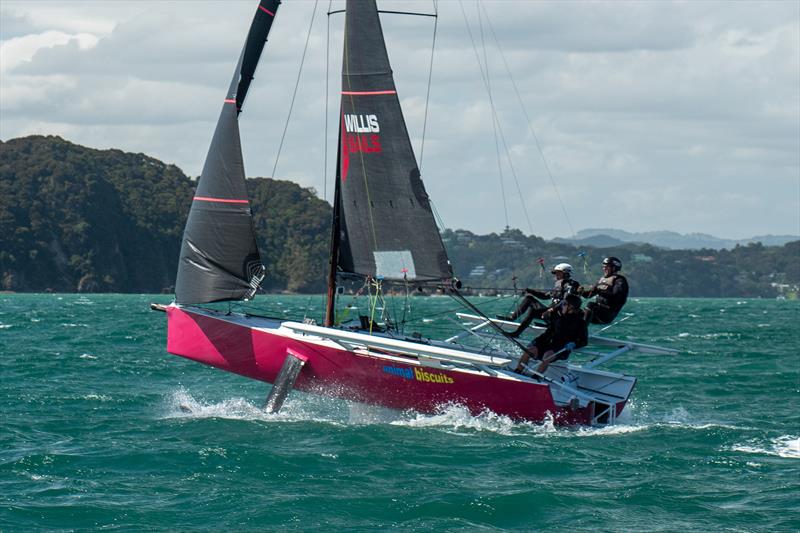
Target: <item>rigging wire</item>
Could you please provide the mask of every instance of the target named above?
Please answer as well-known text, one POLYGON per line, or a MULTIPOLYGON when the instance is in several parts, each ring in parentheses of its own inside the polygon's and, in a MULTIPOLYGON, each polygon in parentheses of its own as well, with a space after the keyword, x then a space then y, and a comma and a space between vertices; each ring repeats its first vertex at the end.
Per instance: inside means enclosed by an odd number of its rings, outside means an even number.
MULTIPOLYGON (((422 168, 428 115, 430 95, 432 80, 433 65, 438 24, 438 0, 433 0, 434 14, 434 25, 429 70, 423 126, 419 163, 420 176, 422 174, 422 168)), ((428 198, 434 218, 440 233, 446 228, 443 219, 439 213, 432 198, 428 198)))
MULTIPOLYGON (((523 207, 523 212, 529 227, 529 231, 533 234, 533 226, 530 220, 523 196, 521 191, 517 174, 510 156, 510 151, 503 132, 502 126, 497 115, 496 109, 493 106, 491 109, 493 118, 497 123, 501 139, 506 152, 509 167, 515 182, 519 197, 523 207)), ((463 5, 462 0, 458 0, 466 26, 477 61, 484 86, 488 91, 487 79, 483 69, 473 34, 463 5)))
MULTIPOLYGON (((505 228, 509 229, 509 218, 507 201, 506 197, 500 147, 497 129, 498 125, 494 112, 492 118, 493 132, 495 143, 498 172, 505 222, 505 228)), ((480 9, 476 1, 477 18, 479 23, 481 44, 486 75, 486 86, 488 94, 490 109, 495 109, 491 86, 489 65, 486 46, 484 37, 483 22, 480 9)))
MULTIPOLYGON (((501 351, 509 358, 513 357, 495 343, 495 338, 489 337, 483 337, 457 320, 451 317, 447 317, 447 320, 451 322, 464 332, 469 333, 472 337, 477 338, 482 345, 478 351, 482 353, 492 349, 501 351)), ((463 343, 459 342, 460 347, 464 345, 463 343)))
POLYGON ((518 101, 525 117, 529 131, 534 140, 543 162, 544 167, 558 199, 559 203, 572 235, 576 235, 564 203, 559 192, 545 155, 538 137, 533 129, 532 122, 522 99, 517 85, 512 74, 502 48, 495 32, 488 13, 482 5, 488 25, 494 39, 518 101))
POLYGON ((427 124, 432 76, 434 57, 438 24, 438 0, 433 0, 433 4, 435 15, 431 50, 429 68, 427 87, 423 125, 420 152, 419 165, 420 174, 422 174, 422 165, 424 154, 425 141, 427 124))
MULTIPOLYGON (((406 324, 416 324, 422 322, 426 319, 430 319, 436 317, 453 314, 464 308, 463 304, 458 304, 458 307, 446 309, 446 310, 436 313, 426 313, 424 317, 409 319, 406 324)), ((491 304, 501 300, 506 299, 506 297, 502 296, 490 299, 481 304, 491 304)))
POLYGON ((474 304, 471 302, 455 288, 450 288, 450 296, 463 306, 469 309, 474 313, 489 322, 490 326, 500 334, 519 348, 524 352, 527 352, 526 346, 517 338, 510 335, 510 333, 505 331, 502 326, 493 321, 474 304))
POLYGON ((311 20, 309 24, 307 35, 294 89, 286 121, 279 145, 271 177, 274 179, 276 176, 276 171, 278 163, 288 128, 299 86, 301 76, 308 47, 319 0, 315 0, 312 12, 311 20))
POLYGON ((332 2, 334 0, 329 0, 326 32, 325 77, 325 92, 324 96, 325 102, 325 115, 324 138, 324 165, 323 174, 324 178, 323 189, 323 199, 327 200, 328 163, 328 131, 329 125, 328 121, 329 115, 329 82, 330 60, 330 21, 332 2))

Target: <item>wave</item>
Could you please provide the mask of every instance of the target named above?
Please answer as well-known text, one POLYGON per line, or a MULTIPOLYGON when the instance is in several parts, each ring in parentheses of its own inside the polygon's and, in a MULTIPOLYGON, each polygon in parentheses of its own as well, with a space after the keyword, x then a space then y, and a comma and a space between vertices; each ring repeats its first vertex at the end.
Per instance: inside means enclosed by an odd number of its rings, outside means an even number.
POLYGON ((746 453, 777 456, 783 458, 800 459, 800 437, 788 435, 784 435, 770 440, 768 444, 758 443, 752 442, 734 445, 729 450, 746 453))

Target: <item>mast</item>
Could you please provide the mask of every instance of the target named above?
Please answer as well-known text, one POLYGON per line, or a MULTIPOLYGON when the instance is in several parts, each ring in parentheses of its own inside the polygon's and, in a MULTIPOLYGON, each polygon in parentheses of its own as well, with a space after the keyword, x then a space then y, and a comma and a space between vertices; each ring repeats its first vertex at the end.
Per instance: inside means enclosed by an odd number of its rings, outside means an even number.
MULTIPOLYGON (((331 327, 334 325, 335 305, 335 296, 337 281, 338 260, 340 241, 340 162, 341 156, 339 152, 337 156, 337 169, 334 190, 334 198, 332 214, 330 254, 328 278, 327 282, 328 286, 326 304, 326 312, 324 326, 331 327)), ((341 132, 340 134, 340 144, 341 142, 341 132)))

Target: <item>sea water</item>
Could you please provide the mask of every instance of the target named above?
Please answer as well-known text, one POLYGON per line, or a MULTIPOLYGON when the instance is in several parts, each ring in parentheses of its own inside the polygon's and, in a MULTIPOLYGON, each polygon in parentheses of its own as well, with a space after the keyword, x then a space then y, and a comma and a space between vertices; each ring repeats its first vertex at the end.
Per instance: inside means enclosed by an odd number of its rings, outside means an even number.
MULTIPOLYGON (((608 369, 639 377, 630 404, 615 426, 566 428, 518 422, 487 412, 475 417, 458 405, 443 406, 437 414, 400 412, 292 392, 280 413, 268 416, 260 408, 270 387, 165 353, 165 314, 148 310, 150 302, 168 303, 170 297, 141 295, 0 294, 0 381, 2 388, 0 431, 0 531, 54 530, 374 531, 378 529, 496 531, 799 531, 800 514, 800 302, 740 299, 635 299, 624 308, 629 318, 603 334, 679 349, 678 356, 627 354, 611 362, 608 369)), ((445 335, 458 327, 451 299, 414 297, 407 329, 427 335, 445 335)), ((321 297, 272 296, 258 298, 262 311, 275 316, 320 318, 321 297)), ((476 299, 491 312, 508 312, 512 299, 476 299)))

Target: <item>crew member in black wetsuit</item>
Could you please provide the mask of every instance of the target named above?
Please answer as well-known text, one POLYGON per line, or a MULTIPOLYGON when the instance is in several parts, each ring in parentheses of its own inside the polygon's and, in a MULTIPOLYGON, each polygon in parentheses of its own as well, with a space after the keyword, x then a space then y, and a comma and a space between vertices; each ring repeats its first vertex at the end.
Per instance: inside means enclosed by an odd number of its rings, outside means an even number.
POLYGON ((534 319, 542 319, 549 322, 554 308, 560 304, 565 295, 576 291, 579 287, 579 283, 571 278, 573 267, 566 263, 560 263, 555 266, 551 272, 556 279, 553 289, 547 292, 529 288, 525 289, 523 298, 516 310, 511 315, 498 315, 497 319, 512 321, 524 315, 517 330, 509 334, 512 337, 518 337, 531 324, 534 319), (551 299, 550 305, 545 305, 537 299, 551 299))
POLYGON ((602 261, 604 275, 596 284, 588 288, 582 287, 578 288, 576 293, 585 298, 596 297, 594 302, 587 303, 584 313, 584 318, 587 322, 595 324, 609 324, 614 320, 627 301, 629 289, 626 278, 619 273, 622 266, 621 261, 615 257, 607 257, 602 261))
POLYGON ((550 363, 556 360, 564 360, 568 358, 572 348, 578 348, 588 345, 588 332, 587 325, 580 311, 581 298, 574 294, 566 294, 562 304, 553 310, 552 319, 544 333, 535 338, 520 359, 515 372, 522 372, 530 357, 542 361, 537 370, 538 374, 544 373, 550 363))

